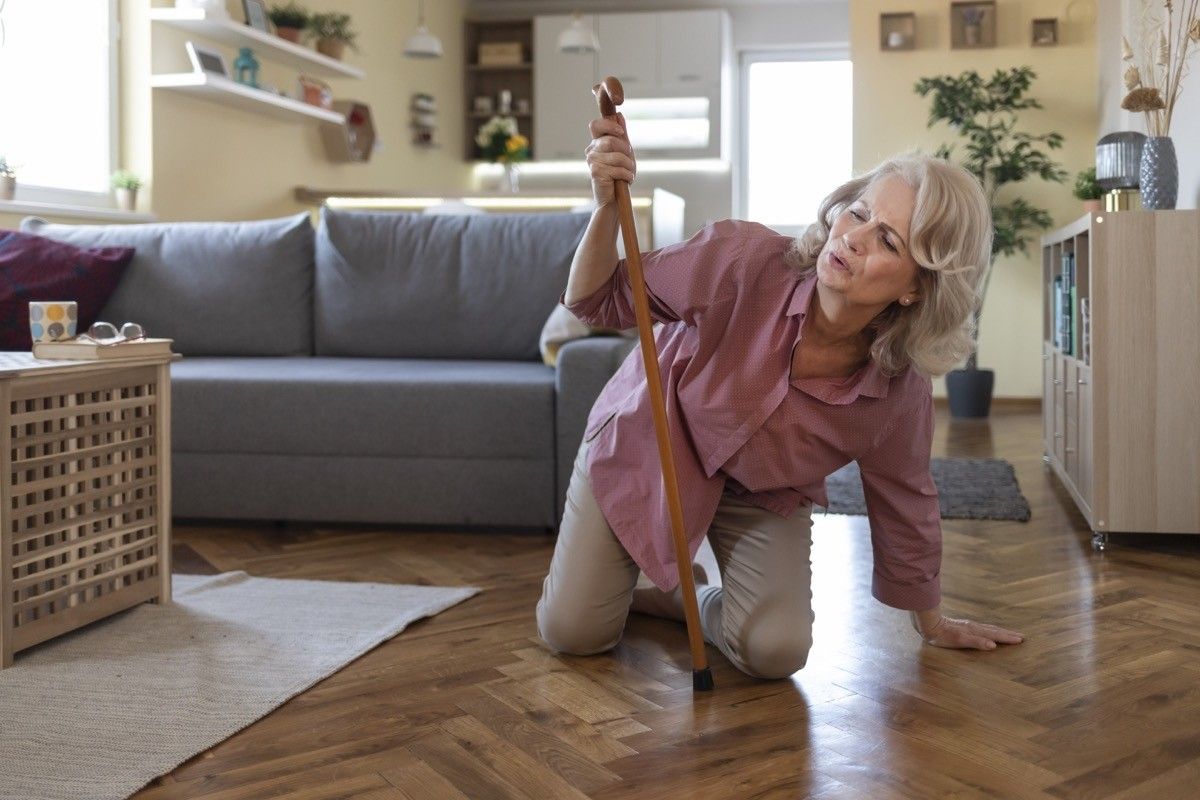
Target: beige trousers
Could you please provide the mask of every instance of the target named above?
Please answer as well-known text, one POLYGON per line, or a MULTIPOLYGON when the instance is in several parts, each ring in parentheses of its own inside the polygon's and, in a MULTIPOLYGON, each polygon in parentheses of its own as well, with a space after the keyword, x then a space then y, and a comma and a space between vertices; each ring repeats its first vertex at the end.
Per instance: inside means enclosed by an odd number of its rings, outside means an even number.
MULTIPOLYGON (((811 542, 811 506, 802 506, 788 519, 738 499, 728 492, 723 495, 708 534, 720 570, 723 586, 700 587, 697 597, 704 637, 742 671, 759 678, 785 678, 804 666, 812 643, 811 542)), ((583 442, 578 452, 566 498, 565 510, 551 564, 537 608, 538 633, 553 650, 586 656, 612 649, 621 638, 640 570, 609 527, 594 497, 585 466, 590 442, 583 442)))

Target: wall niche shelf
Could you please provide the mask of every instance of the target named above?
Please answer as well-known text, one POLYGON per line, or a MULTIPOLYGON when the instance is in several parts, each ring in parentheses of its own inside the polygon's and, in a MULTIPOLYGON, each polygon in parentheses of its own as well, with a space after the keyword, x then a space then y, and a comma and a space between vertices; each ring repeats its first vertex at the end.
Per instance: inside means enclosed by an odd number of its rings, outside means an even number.
POLYGON ((227 16, 215 16, 202 10, 162 7, 151 9, 151 21, 184 30, 194 35, 235 47, 249 47, 259 50, 264 58, 315 76, 361 79, 365 77, 365 71, 324 55, 312 49, 298 45, 240 23, 227 16))
POLYGON ((267 113, 286 120, 297 121, 304 116, 340 125, 345 125, 345 115, 287 97, 278 96, 264 90, 251 88, 226 78, 206 73, 189 72, 152 75, 151 86, 156 89, 171 90, 263 113, 267 113))

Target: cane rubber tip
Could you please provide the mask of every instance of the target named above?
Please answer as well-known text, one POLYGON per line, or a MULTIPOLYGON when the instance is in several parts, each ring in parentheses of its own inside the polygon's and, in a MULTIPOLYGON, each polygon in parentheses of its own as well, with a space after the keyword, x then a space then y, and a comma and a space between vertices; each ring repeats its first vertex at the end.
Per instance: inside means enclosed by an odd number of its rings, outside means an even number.
POLYGON ((693 671, 693 687, 694 691, 711 691, 714 687, 714 682, 711 669, 707 667, 703 669, 693 671))

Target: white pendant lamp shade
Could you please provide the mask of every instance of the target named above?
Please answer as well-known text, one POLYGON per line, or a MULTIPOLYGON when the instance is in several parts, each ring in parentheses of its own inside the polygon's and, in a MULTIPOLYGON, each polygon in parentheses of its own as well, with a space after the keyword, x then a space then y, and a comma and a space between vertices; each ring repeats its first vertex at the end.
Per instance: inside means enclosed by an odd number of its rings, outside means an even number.
POLYGON ((576 13, 569 27, 563 30, 558 39, 558 47, 562 52, 580 54, 595 53, 601 48, 597 37, 590 25, 585 24, 580 14, 576 13))
POLYGON ((424 11, 424 0, 418 0, 418 30, 405 41, 404 55, 411 58, 437 58, 443 56, 443 49, 440 39, 429 32, 425 22, 424 11))

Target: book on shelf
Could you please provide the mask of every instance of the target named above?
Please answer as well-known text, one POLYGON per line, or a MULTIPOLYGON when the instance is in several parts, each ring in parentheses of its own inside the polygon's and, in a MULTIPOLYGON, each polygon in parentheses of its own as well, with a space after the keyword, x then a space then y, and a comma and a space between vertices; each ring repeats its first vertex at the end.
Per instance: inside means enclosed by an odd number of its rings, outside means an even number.
POLYGON ((1053 281, 1052 298, 1052 341, 1055 347, 1061 349, 1061 338, 1062 322, 1061 318, 1062 308, 1062 293, 1063 279, 1061 275, 1054 277, 1053 281))
POLYGON ((34 342, 32 349, 33 357, 41 359, 86 360, 116 360, 166 354, 170 354, 173 340, 165 338, 148 338, 146 339, 107 344, 77 339, 64 341, 42 342, 34 342))
POLYGON ((1090 309, 1090 303, 1087 297, 1080 298, 1080 319, 1081 323, 1080 344, 1080 358, 1086 364, 1090 364, 1090 334, 1091 330, 1090 309))

